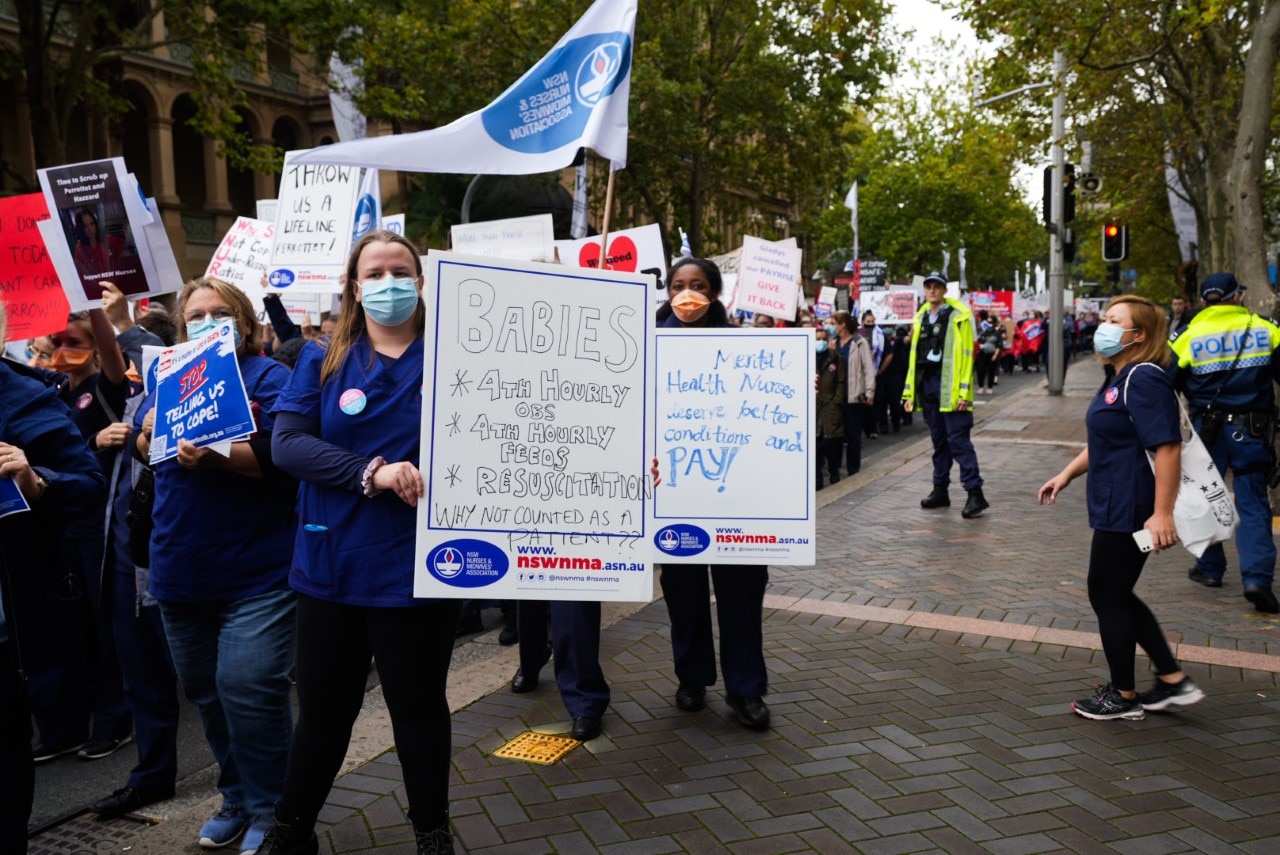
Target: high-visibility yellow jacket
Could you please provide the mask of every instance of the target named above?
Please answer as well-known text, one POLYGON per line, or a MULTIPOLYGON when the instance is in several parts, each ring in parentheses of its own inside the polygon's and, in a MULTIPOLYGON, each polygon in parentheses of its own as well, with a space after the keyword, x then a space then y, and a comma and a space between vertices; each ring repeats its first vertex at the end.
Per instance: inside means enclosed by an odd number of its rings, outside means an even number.
MULTIPOLYGON (((956 411, 958 402, 964 399, 971 407, 974 400, 973 380, 974 372, 974 325, 972 315, 967 306, 958 300, 945 297, 945 304, 951 308, 943 345, 941 368, 941 388, 939 410, 943 412, 956 411)), ((930 306, 926 303, 914 317, 908 369, 902 400, 913 402, 913 406, 918 406, 917 396, 919 387, 917 369, 917 355, 920 347, 922 323, 926 322, 930 306)))
POLYGON ((1272 379, 1280 375, 1280 327, 1270 319, 1253 313, 1246 307, 1234 304, 1211 304, 1197 313, 1188 326, 1175 335, 1171 344, 1177 360, 1176 386, 1185 392, 1191 414, 1198 415, 1212 400, 1215 410, 1237 413, 1266 410, 1274 404, 1272 379))

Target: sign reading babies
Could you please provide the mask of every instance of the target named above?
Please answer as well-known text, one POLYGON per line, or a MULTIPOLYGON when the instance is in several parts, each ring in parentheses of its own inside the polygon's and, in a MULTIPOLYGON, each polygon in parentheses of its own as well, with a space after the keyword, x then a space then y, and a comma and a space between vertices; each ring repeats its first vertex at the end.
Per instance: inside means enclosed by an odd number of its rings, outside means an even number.
POLYGON ((426 258, 427 339, 420 466, 428 492, 419 503, 414 596, 647 602, 653 593, 645 499, 652 495, 644 430, 651 404, 650 359, 653 316, 648 298, 655 284, 650 276, 432 252, 426 258))
POLYGON ((654 351, 656 389, 654 433, 662 480, 653 498, 655 562, 669 563, 809 565, 815 562, 814 401, 815 348, 813 331, 802 329, 755 332, 732 329, 662 329, 657 330, 654 351))

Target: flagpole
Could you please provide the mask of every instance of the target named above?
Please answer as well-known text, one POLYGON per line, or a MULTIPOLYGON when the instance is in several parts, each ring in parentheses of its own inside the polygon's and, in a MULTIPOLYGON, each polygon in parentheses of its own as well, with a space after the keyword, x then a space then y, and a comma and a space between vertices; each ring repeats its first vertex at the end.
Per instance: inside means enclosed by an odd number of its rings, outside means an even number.
POLYGON ((614 188, 614 182, 616 173, 611 164, 607 186, 604 212, 602 222, 602 235, 599 262, 599 269, 604 270, 606 259, 606 248, 610 225, 610 217, 614 188))

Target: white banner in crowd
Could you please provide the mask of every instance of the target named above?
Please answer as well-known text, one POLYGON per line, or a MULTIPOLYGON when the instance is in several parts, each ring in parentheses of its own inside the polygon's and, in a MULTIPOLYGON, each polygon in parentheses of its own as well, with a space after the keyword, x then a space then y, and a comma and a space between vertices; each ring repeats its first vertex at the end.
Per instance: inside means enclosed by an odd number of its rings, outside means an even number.
POLYGON ((382 220, 382 227, 399 235, 404 236, 406 231, 406 215, 402 213, 383 217, 382 220))
POLYGON ((657 330, 654 353, 656 383, 655 432, 662 483, 654 490, 654 560, 665 563, 780 564, 808 565, 815 562, 816 511, 813 459, 816 416, 813 386, 816 367, 813 329, 751 330, 699 330, 662 328, 657 330))
POLYGON ((268 277, 269 286, 278 290, 293 288, 307 292, 340 293, 342 276, 352 242, 354 217, 361 178, 360 169, 343 166, 302 164, 298 162, 300 151, 286 153, 275 220, 276 226, 268 277))
POLYGON ((644 275, 483 258, 432 251, 426 258, 427 343, 425 359, 421 467, 428 492, 419 503, 414 596, 429 597, 648 602, 653 594, 646 498, 652 495, 646 445, 647 413, 652 411, 652 279, 644 275))
POLYGON ((736 308, 741 311, 764 314, 781 320, 792 321, 796 318, 799 291, 796 286, 802 275, 802 253, 793 240, 774 243, 746 235, 743 240, 743 252, 737 284, 736 308))
POLYGON ((554 260, 554 224, 552 215, 548 213, 523 217, 452 225, 450 232, 451 247, 453 251, 470 255, 528 261, 550 262, 554 260))
MULTIPOLYGON (((606 255, 606 269, 624 272, 638 272, 656 277, 657 285, 652 294, 652 304, 655 309, 666 301, 664 256, 660 228, 655 223, 643 226, 611 232, 608 237, 609 245, 606 255)), ((590 268, 599 268, 600 244, 601 238, 597 236, 576 240, 555 240, 561 264, 590 268)))
POLYGON ((918 307, 915 293, 910 290, 885 290, 883 291, 864 291, 860 293, 858 312, 859 318, 869 310, 873 313, 877 324, 888 325, 911 324, 918 307))
POLYGON ((597 0, 547 55, 488 106, 442 127, 415 133, 360 139, 312 149, 300 162, 373 167, 406 171, 496 174, 532 174, 556 170, 571 165, 580 147, 588 147, 612 162, 615 169, 624 168, 627 154, 628 106, 637 0, 597 0))

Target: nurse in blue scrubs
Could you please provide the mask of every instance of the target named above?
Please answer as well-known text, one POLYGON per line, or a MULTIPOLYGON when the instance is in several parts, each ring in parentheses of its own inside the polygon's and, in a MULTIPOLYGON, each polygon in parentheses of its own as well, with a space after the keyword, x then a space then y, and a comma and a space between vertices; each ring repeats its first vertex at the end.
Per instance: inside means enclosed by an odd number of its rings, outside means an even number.
POLYGON ((331 337, 304 345, 290 387, 276 406, 275 454, 280 466, 300 477, 299 524, 289 582, 299 595, 296 681, 300 706, 283 797, 259 855, 317 853, 314 823, 342 763, 363 698, 371 658, 375 658, 390 715, 419 852, 453 852, 448 809, 451 722, 445 687, 461 601, 414 599, 412 588, 417 504, 425 489, 419 466, 425 310, 421 302, 422 269, 417 249, 402 236, 380 229, 361 238, 348 259, 343 295, 344 310, 331 337))

